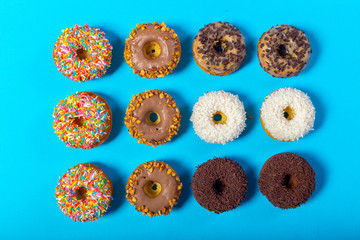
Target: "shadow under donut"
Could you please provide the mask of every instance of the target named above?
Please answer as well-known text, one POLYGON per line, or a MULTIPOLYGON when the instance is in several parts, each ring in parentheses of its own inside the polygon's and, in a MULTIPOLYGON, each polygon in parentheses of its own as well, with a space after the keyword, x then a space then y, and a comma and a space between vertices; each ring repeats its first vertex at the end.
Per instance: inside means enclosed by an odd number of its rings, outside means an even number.
MULTIPOLYGON (((312 51, 308 65, 306 66, 302 72, 305 73, 306 73, 312 69, 319 61, 319 57, 321 54, 321 48, 316 36, 312 32, 302 28, 300 29, 305 32, 305 34, 308 38, 309 39, 312 51)), ((301 74, 300 72, 299 76, 301 74)))
POLYGON ((181 27, 174 25, 176 26, 171 26, 179 37, 180 42, 181 46, 181 57, 179 62, 177 66, 174 70, 174 73, 181 72, 188 66, 191 61, 193 57, 192 50, 192 44, 195 36, 193 37, 188 35, 186 31, 184 31, 181 27))
POLYGON ((246 54, 244 60, 237 71, 241 70, 243 67, 247 65, 253 61, 254 56, 257 55, 257 41, 248 34, 249 33, 242 28, 237 26, 231 23, 229 23, 235 26, 241 33, 244 37, 245 38, 246 54))

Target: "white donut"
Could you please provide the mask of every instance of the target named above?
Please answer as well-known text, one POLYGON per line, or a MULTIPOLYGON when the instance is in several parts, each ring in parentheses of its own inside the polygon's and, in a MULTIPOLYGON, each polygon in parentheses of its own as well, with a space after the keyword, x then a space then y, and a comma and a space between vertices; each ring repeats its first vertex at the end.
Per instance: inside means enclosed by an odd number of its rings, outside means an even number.
POLYGON ((198 102, 194 106, 192 115, 190 119, 193 123, 194 130, 197 135, 206 142, 211 143, 225 144, 239 137, 246 126, 245 122, 246 118, 246 114, 243 103, 239 100, 238 96, 221 90, 219 91, 209 92, 199 98, 198 102), (219 115, 221 115, 221 119, 218 119, 219 115))
POLYGON ((294 88, 283 88, 273 92, 265 98, 261 108, 260 117, 262 125, 267 134, 273 138, 282 141, 294 141, 304 136, 313 129, 315 117, 315 109, 309 97, 303 92, 294 88))

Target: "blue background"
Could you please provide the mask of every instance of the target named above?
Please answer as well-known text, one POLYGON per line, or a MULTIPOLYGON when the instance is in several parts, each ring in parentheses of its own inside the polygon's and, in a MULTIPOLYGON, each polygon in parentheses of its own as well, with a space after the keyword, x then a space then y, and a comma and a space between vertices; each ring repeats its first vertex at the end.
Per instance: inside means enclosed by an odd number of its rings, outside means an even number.
POLYGON ((0 100, 1 104, 0 133, 0 204, 1 208, 0 227, 0 239, 140 239, 149 238, 167 239, 224 238, 255 239, 259 238, 276 239, 352 239, 360 236, 359 177, 359 112, 358 107, 359 85, 359 3, 355 1, 246 1, 113 1, 65 1, 49 3, 51 1, 0 0, 0 100), (113 112, 113 129, 108 140, 99 147, 91 150, 71 149, 58 139, 52 128, 53 107, 62 99, 77 91, 92 91, 101 95, 109 102, 113 112), (112 65, 103 78, 83 83, 74 82, 66 78, 56 69, 52 57, 53 46, 63 28, 86 24, 104 30, 114 49, 112 65), (114 198, 109 211, 97 222, 75 223, 61 212, 53 195, 58 178, 72 166, 85 162, 95 163, 103 169, 114 184, 114 198), (182 47, 182 57, 173 74, 156 80, 139 78, 122 59, 125 41, 135 24, 155 21, 164 22, 179 35, 182 47), (257 181, 262 165, 272 155, 287 151, 294 152, 306 158, 316 172, 316 190, 306 204, 291 210, 282 210, 273 206, 258 190, 257 181), (171 142, 156 148, 139 144, 132 138, 123 122, 124 114, 132 95, 151 89, 166 90, 177 102, 183 118, 179 134, 171 142), (191 179, 196 166, 215 156, 231 158, 241 164, 247 174, 249 185, 246 201, 235 210, 217 215, 201 207, 192 196, 191 179), (164 160, 178 172, 184 185, 179 203, 168 216, 150 218, 137 212, 125 198, 125 185, 128 177, 139 164, 150 160, 164 160), (247 129, 238 139, 224 146, 206 143, 196 136, 189 120, 194 103, 204 92, 222 89, 237 94, 244 103, 247 114, 254 117, 247 120, 247 129), (296 142, 282 142, 271 139, 263 130, 259 118, 259 110, 264 98, 273 91, 282 87, 295 87, 309 94, 316 108, 315 131, 296 142), (308 66, 299 76, 287 79, 273 78, 260 68, 256 54, 256 44, 263 32, 277 24, 291 24, 305 31, 311 42, 313 53, 308 66), (216 21, 228 21, 238 27, 245 37, 248 53, 243 64, 239 70, 225 77, 216 77, 205 73, 196 65, 191 52, 193 38, 204 25, 216 21))

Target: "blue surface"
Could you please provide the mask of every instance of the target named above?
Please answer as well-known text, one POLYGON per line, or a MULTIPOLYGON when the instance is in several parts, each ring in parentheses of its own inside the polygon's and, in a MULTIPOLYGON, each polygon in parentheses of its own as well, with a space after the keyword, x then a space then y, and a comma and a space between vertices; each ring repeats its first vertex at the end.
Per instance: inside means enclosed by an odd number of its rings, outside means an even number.
POLYGON ((147 1, 116 1, 104 3, 97 1, 62 1, 56 4, 49 1, 12 1, 0 0, 0 100, 1 104, 0 161, 1 206, 0 239, 106 239, 142 239, 146 238, 171 239, 215 238, 268 239, 353 239, 360 236, 359 177, 359 126, 358 93, 360 85, 358 71, 359 1, 286 1, 184 1, 155 2, 147 1), (98 148, 86 150, 68 148, 57 137, 52 128, 53 107, 62 99, 77 91, 92 91, 101 95, 109 102, 113 112, 113 129, 109 140, 98 148), (114 200, 110 211, 97 222, 75 223, 61 212, 53 195, 58 178, 70 167, 83 162, 97 163, 108 175, 114 184, 114 200), (57 71, 52 58, 53 45, 64 28, 86 24, 103 30, 114 48, 112 66, 103 78, 83 83, 73 82, 57 71), (123 58, 124 43, 131 30, 138 23, 155 21, 166 22, 180 37, 183 52, 180 62, 173 74, 157 80, 143 79, 134 74, 123 58), (124 113, 132 95, 150 89, 166 90, 177 102, 183 116, 179 135, 170 142, 156 148, 139 144, 131 137, 123 123, 124 113), (262 165, 272 155, 287 151, 295 152, 306 158, 316 172, 316 191, 305 205, 292 210, 282 210, 273 206, 258 190, 257 181, 262 165), (232 211, 217 215, 201 207, 193 197, 190 182, 196 166, 215 156, 228 156, 242 165, 249 179, 249 190, 243 205, 232 211), (180 202, 168 216, 150 218, 139 213, 125 199, 125 182, 136 166, 148 160, 163 160, 170 164, 179 174, 184 184, 180 202), (247 120, 247 130, 236 140, 223 146, 206 143, 196 136, 189 120, 193 104, 207 91, 222 89, 237 94, 244 103, 247 113, 254 117, 247 120), (282 87, 295 87, 308 93, 317 109, 315 130, 297 142, 279 142, 266 135, 259 120, 259 110, 264 98, 273 91, 282 87), (273 78, 260 68, 256 54, 256 44, 261 35, 273 25, 284 23, 293 25, 305 31, 312 44, 313 52, 308 67, 297 77, 286 79, 273 78), (248 53, 241 69, 225 77, 210 76, 198 68, 192 56, 191 49, 193 39, 203 25, 215 21, 228 21, 238 27, 245 37, 248 53))

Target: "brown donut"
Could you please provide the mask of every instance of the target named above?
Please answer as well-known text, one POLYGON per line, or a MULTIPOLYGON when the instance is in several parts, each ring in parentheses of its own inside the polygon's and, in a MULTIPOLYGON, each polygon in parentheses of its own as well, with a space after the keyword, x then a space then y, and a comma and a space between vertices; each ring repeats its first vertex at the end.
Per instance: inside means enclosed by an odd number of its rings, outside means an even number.
POLYGON ((126 197, 132 205, 135 205, 136 210, 144 215, 146 214, 151 217, 164 214, 165 215, 171 212, 173 206, 176 204, 181 192, 182 184, 178 175, 169 165, 161 161, 149 161, 138 166, 130 176, 126 186, 126 197))
POLYGON ((245 173, 239 164, 230 159, 224 158, 216 158, 215 158, 204 163, 199 166, 198 167, 193 177, 192 187, 193 189, 193 194, 198 203, 203 207, 218 214, 226 211, 234 209, 239 206, 241 201, 245 199, 247 188, 247 179, 245 173))
POLYGON ((276 25, 263 34, 258 43, 258 49, 257 53, 261 67, 272 76, 280 78, 284 78, 296 76, 305 68, 309 61, 312 52, 309 39, 307 37, 304 32, 290 25, 276 25))
POLYGON ((127 63, 133 69, 134 73, 144 78, 154 78, 163 77, 168 74, 170 74, 177 65, 180 59, 181 53, 181 48, 179 38, 173 29, 168 28, 164 22, 160 24, 153 22, 155 23, 150 23, 138 25, 132 31, 126 41, 124 56, 127 63))
POLYGON ((164 91, 154 90, 150 90, 145 92, 134 95, 126 111, 125 122, 126 126, 127 126, 132 137, 137 138, 139 143, 150 145, 155 147, 168 141, 176 134, 180 126, 181 117, 179 109, 171 96, 164 91), (151 118, 154 114, 155 119, 151 118))
POLYGON ((196 36, 193 42, 193 52, 194 58, 197 64, 201 69, 212 75, 225 76, 238 69, 245 57, 246 53, 245 39, 237 28, 227 22, 214 22, 216 23, 211 23, 202 28, 196 36))
POLYGON ((295 208, 306 202, 315 189, 315 173, 307 161, 299 155, 292 153, 281 153, 273 156, 263 165, 258 182, 260 188, 260 192, 267 197, 268 200, 275 206, 284 209, 295 208))

